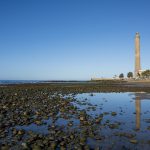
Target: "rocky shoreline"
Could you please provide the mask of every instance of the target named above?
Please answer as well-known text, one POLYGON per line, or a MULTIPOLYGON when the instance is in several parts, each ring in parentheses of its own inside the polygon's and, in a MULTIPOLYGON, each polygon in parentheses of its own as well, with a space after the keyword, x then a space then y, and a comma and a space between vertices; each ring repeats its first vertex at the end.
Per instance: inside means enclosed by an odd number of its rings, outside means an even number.
MULTIPOLYGON (((75 95, 79 93, 86 93, 101 92, 105 93, 112 92, 150 92, 150 88, 148 87, 130 86, 124 83, 102 84, 97 83, 85 84, 46 84, 34 84, 8 85, 5 87, 0 87, 0 146, 2 150, 13 149, 11 150, 22 149, 32 149, 34 150, 47 149, 51 150, 56 149, 64 150, 67 149, 71 150, 74 149, 78 150, 83 149, 87 150, 90 149, 105 149, 105 146, 99 146, 91 144, 91 141, 98 141, 101 143, 107 139, 101 132, 106 125, 110 130, 116 129, 120 126, 121 122, 111 123, 109 121, 104 124, 101 123, 103 119, 106 115, 116 116, 118 114, 115 112, 108 112, 102 113, 95 117, 94 118, 89 115, 86 110, 79 110, 73 103, 79 102, 75 95), (31 126, 30 130, 26 130, 28 126, 31 126), (37 128, 37 131, 31 130, 37 128)), ((124 137, 128 138, 131 144, 138 144, 137 140, 134 138, 136 134, 121 132, 123 133, 115 133, 120 138, 124 137)), ((89 109, 93 110, 97 107, 89 104, 89 109)), ((129 149, 125 145, 121 145, 122 149, 129 149)), ((114 145, 110 144, 109 148, 113 149, 114 145)), ((146 144, 150 143, 150 141, 146 141, 146 144)))

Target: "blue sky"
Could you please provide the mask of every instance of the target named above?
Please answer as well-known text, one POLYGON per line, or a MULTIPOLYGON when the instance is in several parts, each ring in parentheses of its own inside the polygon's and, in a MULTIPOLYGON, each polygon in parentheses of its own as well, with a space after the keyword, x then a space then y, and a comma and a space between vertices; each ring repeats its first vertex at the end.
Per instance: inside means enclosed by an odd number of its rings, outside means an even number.
POLYGON ((134 37, 136 32, 140 32, 141 38, 141 53, 142 69, 148 69, 150 64, 149 58, 150 54, 150 8, 149 10, 150 0, 70 0, 0 0, 0 79, 19 79, 52 80, 86 80, 92 77, 111 77, 117 74, 123 73, 125 74, 130 71, 134 71, 134 37))

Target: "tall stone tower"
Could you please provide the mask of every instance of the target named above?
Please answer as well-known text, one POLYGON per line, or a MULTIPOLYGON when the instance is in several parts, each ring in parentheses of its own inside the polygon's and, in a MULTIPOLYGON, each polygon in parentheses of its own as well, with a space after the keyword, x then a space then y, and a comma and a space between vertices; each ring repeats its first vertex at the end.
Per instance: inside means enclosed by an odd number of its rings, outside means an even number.
POLYGON ((135 78, 138 77, 138 74, 141 69, 140 58, 140 36, 138 32, 137 31, 135 38, 135 76, 134 74, 135 78))

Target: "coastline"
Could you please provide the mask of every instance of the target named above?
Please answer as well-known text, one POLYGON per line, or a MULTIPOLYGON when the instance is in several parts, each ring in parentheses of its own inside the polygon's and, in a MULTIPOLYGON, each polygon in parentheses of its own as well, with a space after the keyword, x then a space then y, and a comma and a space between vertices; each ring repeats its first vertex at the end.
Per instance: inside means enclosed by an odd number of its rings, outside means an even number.
POLYGON ((13 84, 0 84, 0 89, 3 88, 10 88, 14 89, 25 88, 30 88, 34 89, 39 88, 49 88, 49 89, 58 91, 60 90, 74 92, 80 92, 78 93, 85 92, 150 92, 150 82, 148 81, 134 81, 116 80, 118 81, 112 80, 106 81, 100 80, 102 81, 87 81, 69 82, 56 82, 46 83, 48 82, 27 83, 19 84, 21 83, 13 84))
MULTIPOLYGON (((1 140, 3 144, 0 144, 4 149, 49 149, 58 149, 70 146, 74 149, 77 147, 81 148, 86 147, 93 149, 96 147, 89 142, 89 138, 95 143, 99 143, 105 150, 109 146, 114 147, 109 142, 110 140, 107 134, 102 134, 102 131, 109 131, 108 133, 112 136, 114 141, 119 145, 130 147, 134 147, 135 144, 141 148, 141 141, 135 140, 142 135, 135 135, 137 134, 136 130, 126 131, 124 127, 124 123, 118 118, 117 122, 113 122, 113 119, 119 117, 127 117, 125 111, 126 112, 135 117, 135 111, 133 107, 132 113, 124 107, 124 103, 129 106, 133 106, 133 100, 139 106, 140 106, 139 102, 143 99, 150 99, 150 83, 140 83, 134 82, 134 83, 123 81, 98 81, 100 82, 62 83, 34 83, 16 84, 0 85, 0 92, 1 104, 0 106, 2 122, 1 129, 1 140), (119 103, 119 109, 112 109, 104 110, 110 105, 118 107, 119 103), (116 135, 113 130, 118 130, 116 135), (123 142, 119 141, 118 138, 123 140, 123 142), (128 94, 133 95, 129 98, 128 94), (98 93, 99 97, 95 97, 98 93), (78 95, 82 96, 79 99, 78 95), (94 112, 96 116, 93 116, 94 112), (102 142, 101 144, 98 140, 102 142)), ((145 146, 149 146, 147 138, 145 140, 145 146)))

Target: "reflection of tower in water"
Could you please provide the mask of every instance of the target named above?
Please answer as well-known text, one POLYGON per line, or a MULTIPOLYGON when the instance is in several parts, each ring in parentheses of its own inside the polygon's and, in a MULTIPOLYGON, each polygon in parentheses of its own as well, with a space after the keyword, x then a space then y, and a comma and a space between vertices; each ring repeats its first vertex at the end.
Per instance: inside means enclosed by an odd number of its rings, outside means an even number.
POLYGON ((139 96, 137 96, 136 99, 135 103, 136 109, 136 129, 139 130, 140 128, 140 120, 141 106, 141 100, 139 96))
POLYGON ((141 102, 144 100, 150 100, 150 93, 144 93, 140 92, 142 93, 137 93, 133 94, 135 95, 135 104, 136 118, 136 129, 139 130, 140 130, 141 125, 140 120, 141 122, 141 102))

